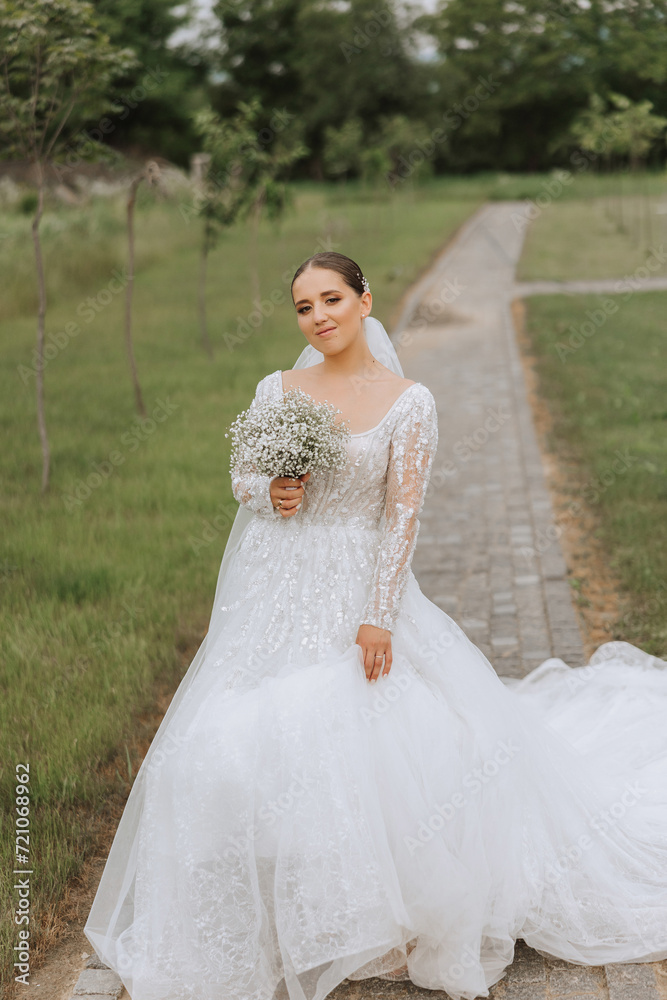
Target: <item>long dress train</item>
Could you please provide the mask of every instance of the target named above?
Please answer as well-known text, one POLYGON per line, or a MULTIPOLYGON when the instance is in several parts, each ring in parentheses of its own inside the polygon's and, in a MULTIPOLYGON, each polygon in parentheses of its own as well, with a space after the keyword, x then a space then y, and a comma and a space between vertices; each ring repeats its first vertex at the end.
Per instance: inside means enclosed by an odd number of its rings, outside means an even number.
MULTIPOLYGON (((667 664, 624 642, 605 643, 585 667, 573 669, 551 658, 520 681, 499 678, 488 660, 452 619, 423 595, 410 567, 437 437, 435 402, 423 383, 407 387, 375 429, 352 436, 345 470, 311 476, 300 513, 285 520, 271 507, 266 476, 239 472, 232 477, 236 499, 255 513, 215 605, 221 626, 208 640, 199 668, 164 721, 137 776, 85 927, 86 936, 108 966, 117 970, 134 1000, 322 1000, 343 980, 390 974, 404 965, 413 984, 462 998, 484 997, 511 962, 517 937, 544 954, 584 965, 667 958, 667 664), (362 621, 391 629, 394 660, 389 675, 372 686, 365 678, 355 637, 362 621)), ((282 382, 280 370, 260 381, 255 400, 280 398, 282 382)))

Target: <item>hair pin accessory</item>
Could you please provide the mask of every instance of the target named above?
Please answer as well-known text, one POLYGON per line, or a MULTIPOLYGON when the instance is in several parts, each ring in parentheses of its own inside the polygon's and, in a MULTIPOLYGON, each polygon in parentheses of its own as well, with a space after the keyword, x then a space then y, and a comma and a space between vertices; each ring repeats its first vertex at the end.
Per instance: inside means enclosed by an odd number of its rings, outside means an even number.
POLYGON ((365 292, 371 291, 370 290, 370 288, 368 280, 358 272, 356 272, 358 277, 360 278, 365 292))

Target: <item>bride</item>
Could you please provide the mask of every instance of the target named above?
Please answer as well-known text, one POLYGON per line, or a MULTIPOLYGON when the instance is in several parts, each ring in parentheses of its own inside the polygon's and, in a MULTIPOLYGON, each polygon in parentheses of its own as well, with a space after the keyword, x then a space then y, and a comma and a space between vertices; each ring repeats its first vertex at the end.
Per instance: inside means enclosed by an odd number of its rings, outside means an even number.
POLYGON ((117 971, 134 1000, 322 1000, 346 979, 404 979, 455 998, 485 997, 510 964, 518 937, 542 954, 585 965, 662 960, 667 948, 667 664, 624 642, 604 643, 585 667, 571 668, 550 658, 521 681, 500 679, 487 659, 451 618, 423 595, 411 570, 420 512, 437 443, 436 406, 426 385, 406 379, 382 324, 370 317, 372 294, 358 264, 338 252, 312 256, 296 272, 292 288, 298 324, 308 343, 293 369, 273 372, 258 382, 254 403, 279 399, 293 385, 335 405, 350 425, 346 468, 287 480, 234 468, 231 483, 240 507, 222 560, 208 632, 176 693, 132 786, 84 931, 103 962, 117 971))

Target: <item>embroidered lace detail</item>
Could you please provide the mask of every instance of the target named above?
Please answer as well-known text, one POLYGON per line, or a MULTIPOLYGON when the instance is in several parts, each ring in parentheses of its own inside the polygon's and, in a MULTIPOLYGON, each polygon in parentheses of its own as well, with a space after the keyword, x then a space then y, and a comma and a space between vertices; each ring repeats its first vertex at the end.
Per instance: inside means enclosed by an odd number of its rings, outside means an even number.
POLYGON ((380 552, 371 586, 370 598, 363 615, 363 622, 392 631, 397 621, 402 597, 411 571, 410 567, 419 529, 418 516, 422 508, 438 439, 436 410, 433 396, 425 386, 418 385, 410 395, 393 429, 386 480, 384 525, 380 552))
MULTIPOLYGON (((272 477, 249 471, 241 472, 237 469, 233 469, 231 478, 233 494, 238 503, 243 505, 254 513, 274 517, 278 516, 270 497, 269 488, 272 477)), ((265 399, 270 398, 271 386, 271 377, 267 376, 258 383, 254 399, 250 405, 251 409, 265 399)))
MULTIPOLYGON (((276 514, 269 496, 270 476, 232 471, 232 487, 236 499, 257 513, 271 517, 277 553, 287 531, 293 536, 307 526, 335 526, 372 529, 379 537, 367 600, 356 626, 365 623, 392 630, 398 618, 401 602, 411 571, 411 564, 419 528, 418 516, 422 506, 437 445, 437 418, 435 402, 431 393, 422 383, 415 383, 402 393, 379 424, 367 432, 353 435, 348 445, 349 461, 343 469, 312 474, 306 485, 304 500, 299 513, 287 521, 276 514)), ((263 399, 279 398, 282 393, 282 372, 278 370, 260 381, 252 406, 263 399)), ((335 557, 329 569, 331 575, 338 576, 335 557)))

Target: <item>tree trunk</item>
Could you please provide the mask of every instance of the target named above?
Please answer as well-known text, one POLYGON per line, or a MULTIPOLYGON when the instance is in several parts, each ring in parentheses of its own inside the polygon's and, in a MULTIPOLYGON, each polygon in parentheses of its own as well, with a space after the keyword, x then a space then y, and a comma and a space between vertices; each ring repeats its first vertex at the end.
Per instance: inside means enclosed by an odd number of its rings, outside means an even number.
POLYGON ((617 178, 618 182, 618 193, 617 197, 618 213, 618 228, 620 232, 626 233, 624 206, 623 203, 623 164, 621 163, 618 168, 617 178))
POLYGON ((146 412, 136 366, 133 348, 132 335, 132 303, 134 276, 134 212, 137 189, 143 178, 143 172, 131 183, 127 206, 128 252, 128 278, 126 287, 125 308, 125 342, 134 390, 136 406, 140 415, 146 417, 146 412))
POLYGON ((36 163, 38 178, 38 200, 37 209, 32 224, 32 235, 34 247, 38 292, 37 341, 37 363, 36 386, 37 418, 43 459, 41 491, 45 492, 49 484, 50 462, 50 451, 46 427, 44 408, 44 384, 43 380, 46 301, 46 294, 42 252, 39 234, 39 227, 43 211, 44 197, 44 176, 43 165, 39 159, 36 163))
POLYGON ((210 360, 213 360, 213 351, 211 342, 208 333, 207 321, 206 298, 207 265, 209 244, 208 233, 208 225, 205 219, 204 226, 204 235, 201 249, 198 297, 198 307, 200 328, 202 344, 208 355, 210 360))
POLYGON ((251 221, 250 247, 251 251, 251 299, 254 304, 255 299, 259 299, 261 294, 259 274, 258 251, 258 238, 259 222, 261 211, 261 202, 259 199, 253 207, 251 221))
MULTIPOLYGON (((648 249, 654 245, 653 232, 653 219, 652 202, 649 184, 649 179, 644 172, 643 181, 643 196, 645 212, 646 234, 646 239, 645 248, 648 249)), ((646 164, 644 164, 644 171, 646 170, 646 164)))

